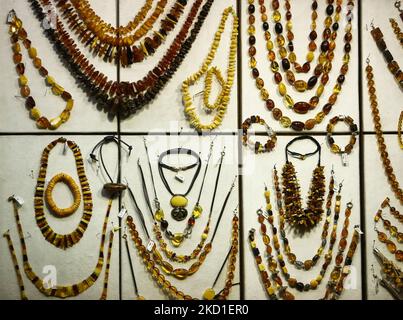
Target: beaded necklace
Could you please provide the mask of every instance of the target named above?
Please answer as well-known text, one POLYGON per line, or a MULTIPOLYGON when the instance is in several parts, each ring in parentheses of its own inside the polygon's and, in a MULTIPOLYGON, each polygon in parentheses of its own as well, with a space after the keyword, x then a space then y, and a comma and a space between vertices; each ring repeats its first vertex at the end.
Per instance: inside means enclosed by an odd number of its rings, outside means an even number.
POLYGON ((372 114, 373 118, 375 131, 377 139, 378 149, 384 168, 388 181, 394 193, 396 198, 403 204, 403 191, 399 184, 396 177, 387 151, 387 147, 383 136, 381 120, 378 105, 376 93, 374 76, 372 67, 369 60, 367 58, 366 76, 367 74, 367 82, 372 114))
MULTIPOLYGON (((18 205, 15 199, 11 198, 10 201, 13 201, 14 213, 21 244, 23 263, 24 271, 27 277, 38 290, 45 295, 48 296, 60 298, 64 298, 76 296, 82 293, 91 287, 97 280, 102 270, 104 262, 104 248, 106 237, 106 231, 113 200, 109 200, 106 214, 104 220, 98 260, 93 272, 84 280, 75 284, 66 286, 56 285, 55 287, 49 288, 48 284, 35 273, 30 265, 22 227, 18 210, 18 205)), ((8 238, 10 250, 14 248, 12 244, 11 238, 8 238)), ((22 296, 24 287, 20 287, 22 296)), ((17 271, 18 265, 14 265, 17 271)), ((109 265, 107 265, 107 269, 109 269, 109 265)))
POLYGON ((32 46, 26 31, 23 27, 23 22, 16 15, 15 11, 13 9, 8 15, 7 21, 10 26, 10 37, 12 45, 13 55, 13 60, 16 65, 16 71, 19 76, 20 93, 25 100, 25 105, 29 111, 30 117, 35 121, 38 128, 55 130, 60 127, 63 123, 67 122, 70 117, 70 113, 73 108, 74 102, 70 93, 66 91, 49 75, 47 70, 42 65, 42 61, 38 56, 37 49, 32 46), (47 117, 43 116, 34 99, 31 95, 31 91, 28 85, 28 79, 25 74, 25 65, 22 61, 21 47, 20 42, 21 42, 28 52, 29 57, 32 61, 34 66, 42 77, 45 78, 47 86, 51 87, 52 92, 55 96, 59 96, 66 102, 66 106, 59 116, 49 119, 47 117))
POLYGON ((47 241, 57 247, 62 249, 66 249, 73 246, 81 240, 86 230, 91 219, 93 206, 91 190, 85 173, 83 158, 79 148, 76 144, 63 138, 59 138, 50 143, 43 151, 41 159, 41 165, 37 181, 34 200, 35 218, 37 224, 46 240, 47 241), (43 200, 48 162, 48 158, 52 149, 59 143, 66 144, 73 153, 75 158, 77 172, 80 182, 81 190, 83 197, 83 215, 77 228, 72 232, 68 234, 59 234, 53 231, 53 230, 48 223, 44 211, 44 200, 43 200))
MULTIPOLYGON (((249 25, 248 32, 252 41, 249 53, 251 57, 250 62, 250 66, 262 99, 265 103, 268 110, 273 112, 273 116, 275 120, 280 121, 280 124, 285 128, 291 128, 296 131, 309 130, 313 129, 317 124, 321 123, 327 114, 329 114, 338 97, 345 79, 345 76, 348 70, 348 63, 350 59, 349 51, 351 51, 351 47, 350 43, 352 39, 352 21, 353 17, 352 12, 354 5, 354 1, 349 1, 347 5, 348 10, 347 17, 348 22, 345 31, 345 35, 344 39, 346 43, 344 47, 345 53, 343 57, 343 64, 332 93, 328 100, 328 102, 314 118, 308 119, 305 123, 300 121, 292 121, 288 116, 283 116, 283 112, 278 108, 276 108, 273 100, 269 98, 269 91, 264 87, 264 83, 263 79, 259 77, 259 72, 256 67, 257 62, 254 57, 256 54, 256 49, 253 45, 255 41, 253 41, 255 32, 254 22, 254 18, 249 20, 249 25)), ((317 100, 315 97, 314 101, 306 102, 299 102, 291 105, 292 99, 286 99, 286 103, 293 107, 295 111, 299 110, 299 113, 305 113, 309 111, 311 105, 317 105, 317 100)), ((248 10, 253 14, 255 10, 253 3, 253 0, 247 0, 251 2, 248 10)), ((285 84, 281 85, 281 92, 286 96, 285 84)), ((282 77, 277 76, 277 82, 281 83, 282 77)), ((326 45, 327 51, 330 47, 329 43, 326 45)), ((275 63, 275 70, 277 70, 277 65, 275 63)), ((325 88, 322 86, 320 90, 321 91, 325 88)), ((323 92, 319 92, 319 96, 323 92)), ((330 68, 331 64, 328 65, 330 68)))
MULTIPOLYGON (((153 55, 160 46, 167 36, 175 27, 187 4, 187 0, 179 0, 174 3, 169 11, 161 21, 159 30, 153 32, 153 36, 145 37, 163 12, 168 1, 166 0, 159 0, 152 15, 132 34, 128 35, 123 34, 116 30, 114 35, 106 35, 102 29, 105 22, 94 23, 94 22, 87 23, 85 16, 89 14, 81 12, 84 5, 85 10, 89 10, 89 4, 85 1, 70 0, 71 4, 66 1, 59 2, 57 5, 62 13, 61 15, 67 22, 71 30, 79 36, 79 40, 95 54, 104 58, 105 63, 106 61, 119 63, 124 67, 144 61, 148 56, 153 55), (138 45, 135 43, 144 37, 146 38, 138 45), (77 10, 76 14, 73 9, 77 10)), ((89 19, 94 18, 98 21, 100 18, 94 17, 93 9, 89 19)))
MULTIPOLYGON (((126 221, 128 227, 134 243, 142 259, 141 259, 157 285, 162 289, 164 293, 175 299, 184 300, 193 300, 193 297, 178 290, 178 288, 172 285, 161 272, 157 265, 158 263, 153 260, 151 256, 155 254, 150 245, 144 246, 141 238, 139 235, 135 225, 131 216, 129 216, 126 221)), ((235 213, 232 220, 232 234, 231 249, 229 259, 230 262, 228 267, 227 278, 224 289, 214 298, 221 300, 226 300, 229 296, 236 267, 236 259, 238 251, 239 239, 239 219, 235 213)), ((165 266, 161 266, 161 268, 166 274, 165 266)), ((198 269, 200 267, 201 261, 197 268, 198 269)), ((204 255, 202 262, 205 258, 204 255)))
POLYGON ((396 20, 391 18, 392 19, 389 19, 391 26, 395 35, 397 39, 401 45, 402 47, 403 45, 403 33, 400 28, 396 20))
MULTIPOLYGON (((210 10, 212 4, 215 0, 207 0, 200 11, 196 22, 190 33, 189 30, 192 25, 202 1, 203 0, 196 0, 182 29, 179 33, 165 56, 161 59, 159 64, 146 75, 143 79, 133 83, 125 82, 118 83, 110 80, 103 74, 95 69, 95 68, 83 54, 74 46, 74 42, 58 20, 56 30, 50 29, 45 30, 45 34, 56 44, 56 49, 82 88, 101 109, 107 111, 110 116, 114 116, 119 112, 123 119, 135 113, 147 104, 151 102, 164 87, 180 66, 188 52, 189 52, 210 10)), ((43 21, 46 17, 40 4, 37 0, 30 0, 34 11, 39 20, 43 21)), ((43 5, 48 5, 48 0, 40 0, 43 5)))
POLYGON ((230 100, 231 90, 234 81, 236 66, 237 38, 238 38, 238 18, 233 8, 229 7, 224 10, 217 32, 215 34, 214 40, 209 53, 202 66, 198 71, 187 78, 182 84, 182 95, 186 115, 191 126, 198 131, 208 130, 212 130, 220 126, 227 109, 228 104, 230 100), (220 70, 216 67, 211 67, 211 64, 215 57, 216 52, 220 44, 222 35, 225 29, 226 22, 230 14, 233 18, 230 48, 228 62, 227 77, 225 81, 220 70), (202 124, 200 119, 193 104, 189 88, 197 83, 203 75, 205 75, 204 102, 204 108, 209 113, 215 110, 215 116, 210 124, 202 124), (214 104, 209 104, 209 99, 211 91, 213 77, 215 75, 221 87, 220 92, 214 104))

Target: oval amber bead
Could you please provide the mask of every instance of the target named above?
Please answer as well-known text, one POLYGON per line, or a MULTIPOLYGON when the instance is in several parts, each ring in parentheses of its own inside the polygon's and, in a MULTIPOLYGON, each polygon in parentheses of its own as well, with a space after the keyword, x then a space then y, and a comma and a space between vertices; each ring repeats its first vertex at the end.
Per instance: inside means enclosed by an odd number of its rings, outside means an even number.
POLYGON ((174 272, 172 273, 176 278, 181 280, 185 279, 188 275, 188 270, 187 270, 183 268, 179 268, 172 271, 174 272))
POLYGON ((282 116, 280 119, 280 125, 284 128, 288 128, 290 127, 292 122, 290 118, 285 116, 282 116))
POLYGON ((297 102, 294 106, 293 110, 297 113, 300 114, 306 114, 311 108, 311 106, 306 102, 297 102))
POLYGON ((296 131, 302 131, 304 129, 305 125, 303 122, 297 121, 293 121, 291 125, 291 128, 296 131))
POLYGON ((298 92, 302 92, 306 91, 307 87, 307 83, 303 80, 298 80, 294 82, 294 86, 295 88, 298 92))

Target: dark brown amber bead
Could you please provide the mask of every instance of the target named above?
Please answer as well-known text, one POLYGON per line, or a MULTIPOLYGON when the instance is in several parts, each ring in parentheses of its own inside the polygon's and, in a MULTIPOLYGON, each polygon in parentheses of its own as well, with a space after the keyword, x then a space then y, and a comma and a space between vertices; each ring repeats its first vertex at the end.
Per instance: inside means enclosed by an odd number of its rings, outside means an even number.
POLYGON ((331 35, 331 31, 330 28, 325 28, 325 30, 323 32, 323 37, 326 41, 327 40, 329 39, 331 35))
POLYGON ((325 105, 324 106, 322 110, 326 115, 329 114, 332 108, 332 104, 329 104, 329 103, 325 105))
POLYGON ((31 96, 27 97, 27 98, 25 102, 26 108, 30 110, 31 109, 35 107, 36 105, 35 101, 32 96, 31 96))
POLYGON ((311 31, 309 35, 309 39, 313 41, 316 40, 317 36, 317 32, 314 30, 312 31, 311 31))
POLYGON ((272 6, 273 10, 278 10, 279 8, 279 1, 277 0, 273 0, 272 2, 272 6))
POLYGON ((251 57, 255 56, 256 52, 256 48, 254 46, 250 46, 248 52, 249 52, 249 56, 251 57))
POLYGON ((273 100, 269 99, 267 100, 266 101, 266 108, 270 111, 272 111, 274 109, 275 105, 273 100))
POLYGON ((289 60, 285 58, 286 59, 282 59, 282 66, 285 71, 289 70, 290 68, 290 64, 289 60))
POLYGON ((278 84, 282 81, 282 77, 280 73, 278 72, 277 71, 274 75, 274 77, 276 84, 278 84))
POLYGON ((307 83, 308 88, 312 88, 316 85, 318 78, 316 76, 312 76, 311 79, 310 77, 307 83))
POLYGON ((22 55, 19 53, 15 53, 13 56, 13 60, 15 64, 17 64, 21 62, 22 60, 22 55))
POLYGON ((255 23, 255 16, 253 15, 249 15, 249 24, 252 25, 255 23))
POLYGON ((276 108, 275 107, 272 111, 274 119, 276 120, 280 120, 280 119, 282 116, 282 111, 280 109, 276 108))
POLYGON ((349 52, 351 51, 351 47, 350 43, 346 43, 344 47, 344 51, 348 53, 349 52))
POLYGON ((22 63, 18 63, 16 66, 16 70, 19 75, 23 75, 25 72, 25 65, 22 63))
POLYGON ((297 121, 293 121, 291 124, 291 128, 296 131, 302 131, 304 129, 305 125, 303 122, 297 121))
POLYGON ((311 108, 311 107, 308 103, 304 102, 296 102, 293 109, 296 113, 301 114, 306 114, 311 108))
POLYGON ((305 63, 304 63, 302 67, 302 71, 305 73, 308 73, 310 70, 310 64, 311 63, 307 62, 305 63))
POLYGON ((249 45, 251 45, 252 46, 256 44, 256 40, 255 36, 251 35, 249 38, 249 45))
POLYGON ((259 77, 259 72, 257 68, 253 68, 252 71, 253 78, 255 79, 259 77))
POLYGON ((321 51, 323 52, 327 52, 329 48, 329 42, 327 41, 323 41, 321 45, 321 51))
POLYGON ((41 67, 39 70, 40 75, 44 77, 46 77, 48 74, 47 68, 46 70, 44 67, 41 67))
POLYGON ((372 30, 371 29, 371 34, 376 42, 384 37, 383 36, 383 35, 380 29, 378 27, 376 28, 372 30))

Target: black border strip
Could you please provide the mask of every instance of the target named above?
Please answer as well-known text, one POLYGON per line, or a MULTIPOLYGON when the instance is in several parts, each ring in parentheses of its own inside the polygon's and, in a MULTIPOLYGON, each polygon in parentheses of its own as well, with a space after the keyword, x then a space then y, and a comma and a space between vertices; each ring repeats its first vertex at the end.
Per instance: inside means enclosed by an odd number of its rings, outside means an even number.
MULTIPOLYGON (((361 288, 362 300, 368 300, 367 270, 367 262, 366 239, 366 222, 365 211, 366 213, 365 200, 366 196, 365 191, 365 141, 364 131, 359 131, 359 170, 360 202, 360 227, 364 234, 360 239, 361 255, 361 281, 362 283, 361 288)), ((358 56, 359 54, 358 65, 359 97, 359 127, 364 129, 363 102, 363 95, 362 66, 363 62, 362 37, 362 7, 361 2, 358 2, 358 56)))

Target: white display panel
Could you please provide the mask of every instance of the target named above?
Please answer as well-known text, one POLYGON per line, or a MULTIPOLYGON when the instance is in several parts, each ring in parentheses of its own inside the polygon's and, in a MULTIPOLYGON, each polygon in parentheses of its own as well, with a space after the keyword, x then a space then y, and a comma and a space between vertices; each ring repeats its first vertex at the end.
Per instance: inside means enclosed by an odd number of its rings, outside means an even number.
MULTIPOLYGON (((122 132, 162 132, 195 131, 190 126, 185 116, 181 93, 182 82, 200 69, 209 52, 223 12, 228 7, 232 5, 236 11, 236 0, 221 0, 214 2, 200 32, 185 59, 178 70, 163 90, 153 102, 130 118, 122 122, 122 132)), ((177 26, 167 37, 164 43, 153 56, 148 58, 146 63, 139 64, 131 68, 121 70, 121 81, 136 81, 142 79, 151 69, 155 67, 168 49, 185 21, 193 3, 192 1, 188 1, 185 12, 181 17, 177 26)), ((225 79, 228 65, 229 51, 233 18, 229 17, 226 24, 226 28, 223 34, 221 42, 211 66, 215 66, 220 69, 225 79)), ((235 80, 231 92, 230 102, 222 124, 216 131, 234 131, 237 127, 237 76, 235 80)), ((133 14, 130 9, 134 4, 129 0, 121 0, 121 23, 125 24, 133 14)), ((204 123, 210 123, 215 113, 208 115, 201 109, 203 95, 199 95, 194 100, 194 104, 197 108, 204 123)), ((204 76, 190 91, 194 95, 204 90, 204 76)), ((214 80, 210 102, 215 101, 218 91, 217 81, 214 80)), ((168 8, 175 1, 168 1, 168 8)))
MULTIPOLYGON (((395 260, 393 255, 388 252, 385 245, 380 243, 374 230, 374 217, 386 197, 390 197, 390 204, 396 208, 399 212, 403 213, 403 207, 396 198, 387 180, 379 153, 376 151, 378 147, 375 136, 365 136, 365 146, 366 150, 365 155, 365 199, 366 209, 365 216, 367 227, 367 235, 366 239, 367 243, 367 272, 368 298, 377 300, 392 299, 392 296, 382 286, 378 285, 379 291, 376 291, 376 282, 372 268, 374 269, 376 275, 380 278, 380 265, 372 251, 374 245, 389 259, 401 268, 401 264, 395 260)), ((403 170, 401 158, 402 151, 399 147, 396 135, 388 135, 384 137, 390 161, 397 179, 401 184, 403 180, 403 170)), ((389 208, 384 208, 382 216, 388 220, 401 231, 401 225, 395 218, 390 215, 389 208)), ((389 237, 389 233, 383 228, 382 222, 378 222, 377 226, 380 231, 385 232, 389 237)), ((396 238, 392 239, 400 250, 403 246, 397 243, 396 238)))
MULTIPOLYGON (((181 222, 174 221, 171 216, 169 201, 171 196, 165 188, 159 175, 157 162, 159 154, 167 150, 180 147, 189 148, 200 154, 203 161, 201 171, 188 197, 189 201, 188 209, 190 213, 197 199, 200 188, 211 141, 214 141, 213 155, 210 162, 200 203, 203 208, 203 214, 196 221, 191 237, 184 242, 179 248, 174 248, 168 240, 168 248, 180 254, 189 254, 196 248, 207 222, 215 184, 221 152, 225 147, 225 155, 213 210, 211 226, 207 243, 212 236, 225 198, 237 174, 238 152, 238 139, 233 136, 199 137, 194 136, 147 136, 147 142, 158 196, 165 213, 165 218, 169 223, 169 229, 173 232, 182 232, 186 224, 187 219, 181 222)), ((212 286, 217 275, 231 246, 231 237, 233 212, 238 204, 238 186, 236 182, 219 225, 211 250, 204 263, 196 274, 184 280, 179 280, 173 277, 165 276, 168 280, 180 290, 194 298, 201 299, 204 291, 212 286)), ((144 214, 150 235, 155 240, 152 228, 152 221, 144 199, 140 175, 137 164, 139 157, 146 179, 150 199, 154 199, 148 166, 147 158, 143 144, 143 137, 123 136, 122 139, 135 146, 135 153, 128 159, 122 159, 122 178, 127 179, 144 214)), ((154 282, 140 259, 132 241, 129 240, 130 248, 139 293, 147 299, 163 299, 167 298, 154 282)), ((122 299, 133 299, 135 295, 126 249, 122 247, 122 280, 122 299)), ((185 179, 183 184, 175 180, 172 172, 166 171, 167 179, 172 189, 179 193, 185 192, 193 176, 195 168, 186 172, 181 172, 185 179)), ((132 202, 131 198, 126 194, 123 199, 129 215, 133 216, 137 229, 143 239, 143 243, 147 243, 146 236, 132 202)), ((169 164, 185 164, 193 163, 194 159, 182 155, 171 157, 169 164)), ((223 288, 228 268, 228 262, 223 270, 215 288, 216 294, 223 288)), ((232 300, 240 298, 240 286, 234 286, 228 298, 232 300)), ((234 283, 239 283, 239 252, 237 259, 234 283)), ((171 263, 178 268, 189 268, 195 260, 185 264, 171 263)))
MULTIPOLYGON (((317 108, 305 115, 299 115, 286 107, 274 81, 267 55, 266 43, 263 32, 258 1, 254 1, 256 10, 255 17, 257 61, 257 67, 268 91, 271 99, 275 102, 276 106, 283 111, 283 115, 290 117, 294 121, 305 121, 314 117, 322 108, 331 94, 341 67, 344 53, 344 29, 346 25, 346 6, 343 5, 336 44, 335 55, 329 81, 323 93, 317 108)), ((276 132, 291 131, 281 127, 280 123, 275 121, 271 113, 266 108, 265 104, 260 97, 260 93, 256 86, 249 67, 248 20, 248 1, 241 1, 242 5, 242 85, 242 111, 243 119, 255 114, 265 117, 276 132)), ((349 115, 358 123, 359 114, 358 93, 357 89, 359 84, 358 73, 358 33, 357 4, 354 9, 353 30, 352 28, 353 39, 351 46, 349 70, 346 77, 342 90, 339 95, 337 101, 329 115, 322 122, 311 131, 324 131, 329 120, 334 116, 342 114, 349 115)), ((310 30, 311 1, 291 1, 293 18, 293 27, 295 52, 299 60, 306 62, 305 58, 308 51, 308 37, 310 30)), ((318 56, 324 27, 325 7, 325 2, 318 1, 317 31, 318 35, 317 41, 318 49, 314 57, 318 56)), ((287 92, 294 98, 294 102, 307 101, 315 94, 315 90, 309 90, 304 93, 300 93, 287 84, 287 92)), ((267 15, 273 42, 275 42, 276 35, 271 17, 272 15, 271 1, 266 1, 267 15)), ((310 74, 296 74, 296 79, 302 79, 306 81, 313 75, 313 70, 316 65, 316 57, 311 66, 310 74)), ((283 4, 280 4, 280 11, 284 20, 285 12, 283 4)), ((281 63, 277 48, 275 43, 276 60, 281 63)), ((286 83, 285 74, 283 73, 283 83, 286 83)), ((282 26, 285 30, 285 22, 282 26)))
MULTIPOLYGON (((85 171, 91 188, 94 206, 92 218, 82 239, 74 246, 66 250, 57 248, 45 240, 35 221, 33 198, 43 149, 59 136, 1 136, 0 141, 0 151, 2 155, 10 155, 1 157, 0 164, 2 168, 8 168, 0 173, 0 192, 2 199, 0 206, 3 213, 0 218, 1 234, 9 230, 13 241, 26 289, 28 299, 50 299, 41 293, 37 289, 28 279, 23 272, 21 248, 12 206, 6 199, 13 194, 23 197, 25 203, 19 212, 28 252, 29 261, 35 273, 40 277, 47 276, 41 272, 45 266, 56 267, 57 285, 70 285, 86 279, 93 271, 98 259, 102 228, 107 207, 108 200, 101 195, 103 184, 107 182, 95 165, 90 165, 87 159, 92 149, 103 137, 99 136, 66 136, 66 138, 75 142, 80 148, 84 159, 85 171)), ((1 252, 0 281, 2 285, 0 291, 0 299, 19 299, 19 288, 6 239, 2 238, 0 242, 1 252)), ((58 144, 52 151, 49 157, 47 177, 47 182, 56 174, 61 172, 70 174, 78 184, 78 178, 73 154, 68 150, 67 154, 63 156, 63 144, 58 144)), ((66 233, 72 232, 77 226, 81 218, 83 203, 73 216, 62 219, 56 218, 45 208, 45 213, 49 224, 55 232, 66 233)), ((118 237, 115 233, 112 253, 108 295, 108 299, 119 299, 119 288, 118 237)), ((110 144, 104 147, 104 159, 112 176, 117 177, 117 149, 110 144)), ((105 263, 103 271, 95 284, 85 292, 72 299, 99 299, 102 291, 105 268, 105 263)), ((67 206, 72 202, 72 197, 67 187, 59 183, 55 188, 53 195, 57 204, 62 207, 67 206)), ((118 201, 113 204, 109 219, 104 253, 106 258, 109 235, 109 231, 117 225, 118 201)))
POLYGON ((390 71, 388 70, 387 63, 372 37, 370 33, 372 29, 371 24, 375 27, 379 27, 383 34, 388 49, 401 66, 402 56, 401 46, 394 33, 389 21, 390 18, 394 18, 402 29, 402 22, 398 11, 394 6, 395 1, 380 1, 362 0, 362 24, 361 28, 362 36, 363 63, 362 61, 363 71, 362 77, 363 91, 363 111, 364 127, 365 131, 374 131, 374 128, 367 86, 366 74, 365 70, 366 64, 366 59, 369 58, 373 69, 376 92, 382 121, 382 129, 388 131, 397 131, 397 126, 400 113, 402 110, 401 96, 402 92, 390 71))
MULTIPOLYGON (((266 184, 271 194, 271 201, 273 208, 275 225, 278 230, 278 216, 272 172, 275 164, 279 173, 281 184, 281 173, 282 167, 285 162, 285 146, 294 136, 278 138, 278 142, 274 152, 255 156, 252 151, 246 150, 243 155, 243 201, 244 219, 243 224, 244 230, 245 284, 245 299, 268 299, 261 281, 247 237, 252 228, 256 229, 255 239, 265 265, 267 266, 265 248, 260 235, 260 225, 257 220, 257 210, 265 207, 264 189, 266 184)), ((322 163, 325 167, 326 185, 327 191, 332 166, 334 170, 336 184, 343 183, 342 194, 342 204, 338 226, 338 237, 333 252, 333 259, 320 286, 315 290, 301 293, 294 289, 290 289, 297 300, 306 299, 319 299, 323 297, 328 279, 334 264, 334 259, 337 251, 340 234, 344 220, 344 213, 347 203, 351 201, 354 205, 350 219, 348 243, 353 233, 353 227, 360 224, 359 161, 359 147, 355 148, 349 158, 349 167, 343 167, 338 156, 331 154, 326 147, 325 137, 318 135, 317 140, 322 146, 322 163)), ((311 259, 319 246, 324 219, 309 232, 302 235, 295 234, 286 222, 286 230, 290 245, 299 260, 311 259)), ((345 290, 340 299, 361 299, 361 251, 359 245, 354 256, 351 275, 345 282, 345 290)), ((312 177, 312 171, 316 166, 319 158, 315 155, 303 161, 297 159, 289 158, 296 168, 297 174, 301 187, 301 196, 305 207, 307 197, 307 193, 312 177)), ((322 256, 315 267, 308 271, 302 271, 289 264, 285 258, 287 267, 291 275, 304 283, 308 283, 319 275, 324 260, 322 256)), ((316 147, 311 141, 301 141, 291 145, 290 150, 302 153, 312 152, 316 147)), ((346 137, 336 136, 342 146, 346 137)), ((270 225, 266 222, 268 233, 272 239, 270 225)), ((335 199, 334 197, 332 208, 333 214, 335 199)), ((285 278, 280 275, 283 280, 286 286, 285 278)), ((323 252, 327 253, 327 246, 323 252)))

